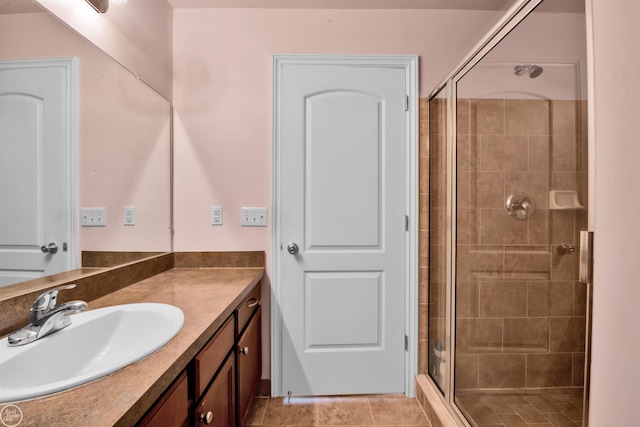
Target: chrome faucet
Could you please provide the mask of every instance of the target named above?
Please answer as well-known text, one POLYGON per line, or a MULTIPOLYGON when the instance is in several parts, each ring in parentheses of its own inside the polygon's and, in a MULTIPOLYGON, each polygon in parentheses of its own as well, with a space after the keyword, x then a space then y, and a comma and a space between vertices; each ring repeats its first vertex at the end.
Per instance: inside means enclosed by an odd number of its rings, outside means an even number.
POLYGON ((76 284, 70 284, 51 289, 43 293, 36 298, 30 311, 29 324, 22 328, 8 335, 8 346, 18 346, 27 344, 35 341, 43 337, 71 325, 71 318, 66 315, 86 310, 88 306, 87 302, 77 300, 58 305, 57 304, 58 291, 75 288, 76 284))

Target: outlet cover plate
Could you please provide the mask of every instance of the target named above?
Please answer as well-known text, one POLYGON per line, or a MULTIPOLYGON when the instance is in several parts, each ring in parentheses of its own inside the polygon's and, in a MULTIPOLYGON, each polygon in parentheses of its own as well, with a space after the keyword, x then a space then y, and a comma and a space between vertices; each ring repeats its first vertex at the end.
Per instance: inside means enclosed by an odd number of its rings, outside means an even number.
POLYGON ((124 219, 123 224, 126 226, 134 226, 136 223, 136 214, 135 207, 131 206, 125 206, 123 211, 124 215, 124 219))
POLYGON ((223 225, 223 208, 220 206, 212 206, 211 209, 211 225, 223 225))

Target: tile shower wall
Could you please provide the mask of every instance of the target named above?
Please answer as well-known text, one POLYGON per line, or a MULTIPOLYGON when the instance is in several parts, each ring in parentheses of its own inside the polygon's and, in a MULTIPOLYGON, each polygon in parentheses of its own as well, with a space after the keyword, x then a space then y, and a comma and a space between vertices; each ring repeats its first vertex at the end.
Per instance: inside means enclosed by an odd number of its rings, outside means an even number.
POLYGON ((583 152, 581 119, 583 107, 580 102, 508 99, 462 99, 457 104, 458 133, 457 146, 458 183, 457 192, 456 339, 456 390, 475 389, 581 386, 584 367, 586 289, 577 279, 579 231, 586 219, 584 211, 578 209, 550 210, 550 190, 575 190, 582 204, 586 206, 585 177, 580 174, 581 165, 586 163, 583 152), (518 220, 509 216, 505 208, 505 199, 514 192, 527 192, 535 202, 536 210, 528 220, 518 220), (576 250, 573 254, 562 252, 562 245, 576 250))
MULTIPOLYGON (((587 204, 586 153, 586 106, 585 102, 502 99, 461 99, 457 106, 457 172, 458 183, 457 194, 456 381, 456 390, 507 388, 581 386, 583 382, 585 333, 586 288, 576 282, 578 254, 561 254, 561 245, 577 248, 579 229, 586 229, 586 213, 582 210, 551 210, 548 193, 552 190, 576 190, 583 206, 587 204), (504 208, 506 197, 514 191, 526 191, 535 201, 537 208, 529 220, 521 221, 511 218, 504 208)), ((444 337, 444 280, 445 186, 444 100, 421 101, 420 154, 420 306, 421 320, 419 366, 421 374, 431 369, 427 355, 440 337, 444 337), (427 144, 429 125, 432 141, 427 144), (433 261, 429 272, 429 255, 433 261), (432 118, 427 122, 427 110, 432 118)))

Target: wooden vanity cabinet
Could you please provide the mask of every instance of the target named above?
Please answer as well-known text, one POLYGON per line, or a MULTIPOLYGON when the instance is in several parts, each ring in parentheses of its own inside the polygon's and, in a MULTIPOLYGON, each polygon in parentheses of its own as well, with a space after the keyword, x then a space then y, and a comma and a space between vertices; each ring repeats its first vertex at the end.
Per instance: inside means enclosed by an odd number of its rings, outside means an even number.
POLYGON ((260 283, 258 283, 249 294, 195 357, 186 369, 137 425, 147 427, 183 427, 188 426, 243 427, 261 376, 261 330, 260 283))
POLYGON ((188 381, 186 372, 183 372, 169 388, 147 414, 138 424, 139 427, 183 427, 188 425, 189 417, 189 407, 190 405, 188 393, 188 381))
POLYGON ((213 381, 207 389, 194 411, 194 425, 200 427, 208 426, 217 427, 236 427, 235 418, 236 418, 235 409, 235 360, 233 354, 229 354, 224 365, 218 373, 213 381))
POLYGON ((239 426, 244 426, 255 393, 261 377, 261 308, 258 306, 257 310, 238 340, 237 349, 237 376, 238 398, 238 418, 240 422, 239 426))

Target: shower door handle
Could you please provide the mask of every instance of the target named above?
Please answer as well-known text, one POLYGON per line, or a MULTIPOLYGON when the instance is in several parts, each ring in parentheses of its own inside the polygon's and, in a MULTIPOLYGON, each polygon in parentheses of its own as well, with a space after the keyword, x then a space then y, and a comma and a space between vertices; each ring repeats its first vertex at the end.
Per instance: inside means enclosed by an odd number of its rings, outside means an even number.
POLYGON ((580 231, 580 241, 579 264, 579 282, 586 284, 589 284, 593 282, 593 231, 580 231))

